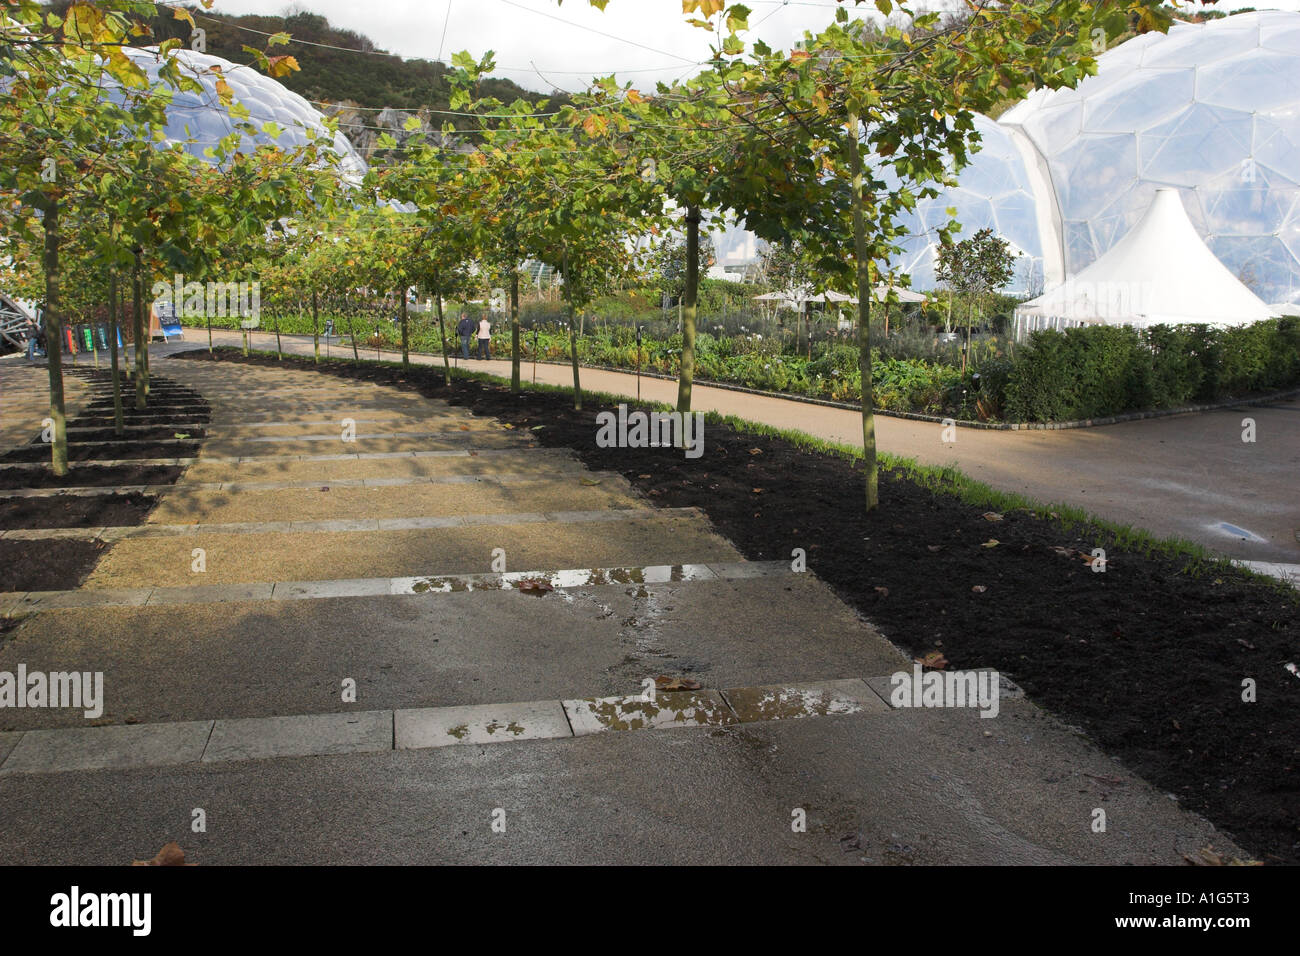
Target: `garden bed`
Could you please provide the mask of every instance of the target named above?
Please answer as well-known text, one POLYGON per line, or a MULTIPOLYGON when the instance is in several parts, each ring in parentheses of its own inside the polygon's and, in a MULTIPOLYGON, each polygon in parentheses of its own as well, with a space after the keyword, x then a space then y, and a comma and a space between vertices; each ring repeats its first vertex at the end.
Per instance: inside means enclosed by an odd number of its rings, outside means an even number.
POLYGON ((157 497, 138 493, 105 495, 64 495, 21 497, 0 497, 0 529, 91 528, 138 525, 157 503, 157 497))
MULTIPOLYGON (((863 513, 861 462, 717 421, 706 429, 704 456, 693 461, 670 449, 596 448, 595 414, 607 406, 589 395, 583 412, 575 412, 566 391, 531 389, 516 397, 504 387, 460 378, 448 393, 438 368, 313 363, 306 359, 251 356, 222 350, 214 360, 309 368, 419 391, 529 430, 541 445, 573 449, 589 468, 617 471, 658 506, 700 508, 749 560, 789 560, 795 547, 806 550, 809 567, 893 641, 913 655, 943 654, 949 668, 992 667, 1008 675, 1034 699, 1191 810, 1203 814, 1263 861, 1300 864, 1300 682, 1283 667, 1300 647, 1300 594, 1180 547, 1153 541, 1128 548, 1103 524, 1072 524, 1044 509, 1005 510, 999 518, 969 483, 960 489, 923 470, 882 470, 879 509, 863 513), (1098 546, 1106 550, 1106 571, 1098 574, 1082 558, 1098 546), (1242 703, 1242 679, 1256 680, 1258 703, 1242 703)), ((206 351, 183 356, 208 361, 206 351)))

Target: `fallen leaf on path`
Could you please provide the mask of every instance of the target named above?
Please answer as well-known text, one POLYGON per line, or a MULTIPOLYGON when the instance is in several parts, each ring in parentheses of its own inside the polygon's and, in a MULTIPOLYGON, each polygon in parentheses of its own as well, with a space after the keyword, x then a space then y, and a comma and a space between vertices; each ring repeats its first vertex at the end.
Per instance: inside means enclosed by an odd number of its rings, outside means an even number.
POLYGON ((517 586, 520 592, 540 596, 555 590, 549 582, 539 579, 526 579, 519 582, 517 586))
POLYGON ((133 861, 132 866, 194 866, 198 864, 186 863, 184 853, 179 844, 173 841, 166 844, 153 859, 145 861, 137 860, 133 861))
POLYGON ((1199 850, 1196 856, 1184 854, 1184 859, 1188 865, 1197 866, 1262 866, 1263 864, 1259 861, 1248 859, 1244 860, 1219 853, 1211 845, 1199 850))
POLYGON ((586 477, 582 477, 580 480, 580 484, 587 486, 595 486, 601 484, 600 480, 586 477))
POLYGON ((655 679, 656 689, 664 691, 693 691, 701 689, 702 685, 698 682, 687 678, 664 675, 657 675, 655 679))
POLYGON ((947 667, 948 663, 942 652, 936 651, 927 652, 924 656, 915 659, 915 661, 925 667, 942 670, 947 667))
POLYGON ((460 425, 459 430, 465 431, 469 431, 470 429, 471 428, 467 425, 460 425))
POLYGON ((191 436, 187 433, 174 433, 174 438, 180 440, 186 439, 191 436))

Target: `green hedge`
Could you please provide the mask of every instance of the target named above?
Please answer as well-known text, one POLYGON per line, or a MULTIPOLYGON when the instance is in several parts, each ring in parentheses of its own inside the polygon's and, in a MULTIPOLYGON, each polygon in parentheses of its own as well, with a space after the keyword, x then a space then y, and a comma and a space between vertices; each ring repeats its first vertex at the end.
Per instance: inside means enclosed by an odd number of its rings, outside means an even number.
POLYGON ((1124 327, 1091 326, 1033 333, 1027 346, 1019 351, 1004 384, 1000 402, 1007 420, 1026 422, 1066 421, 1107 416, 1135 410, 1170 408, 1197 402, 1211 402, 1300 385, 1300 318, 1284 317, 1243 327, 1220 329, 1203 326, 1157 326, 1141 330, 1124 327))

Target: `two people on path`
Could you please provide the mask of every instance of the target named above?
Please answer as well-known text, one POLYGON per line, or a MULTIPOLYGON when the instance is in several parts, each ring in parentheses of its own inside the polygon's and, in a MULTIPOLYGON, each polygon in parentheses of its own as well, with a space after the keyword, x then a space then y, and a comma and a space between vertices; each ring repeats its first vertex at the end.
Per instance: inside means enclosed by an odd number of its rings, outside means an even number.
POLYGON ((461 353, 464 360, 470 360, 471 340, 474 335, 475 325, 466 313, 462 312, 457 327, 457 333, 461 341, 461 353))

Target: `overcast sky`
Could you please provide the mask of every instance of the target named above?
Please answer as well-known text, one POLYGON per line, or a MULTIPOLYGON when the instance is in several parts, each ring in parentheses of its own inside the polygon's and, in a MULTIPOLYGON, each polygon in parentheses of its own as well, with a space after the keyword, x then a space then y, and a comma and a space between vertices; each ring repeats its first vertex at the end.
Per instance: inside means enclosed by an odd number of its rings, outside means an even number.
MULTIPOLYGON (((709 53, 710 33, 685 25, 680 0, 611 0, 603 14, 583 0, 568 0, 561 5, 549 0, 298 0, 296 6, 324 15, 334 25, 366 35, 381 49, 406 57, 447 59, 461 49, 478 55, 495 50, 498 72, 533 90, 580 89, 591 76, 615 73, 639 86, 651 87, 656 80, 668 81, 689 75, 709 53)), ((806 31, 822 28, 833 18, 835 5, 831 0, 743 0, 752 9, 750 38, 760 38, 775 48, 786 49, 806 31)), ((228 13, 283 14, 291 5, 289 0, 218 0, 214 9, 228 13)), ((1300 0, 1257 3, 1223 1, 1215 8, 1227 11, 1249 5, 1261 8, 1298 9, 1300 0)), ((946 0, 926 0, 931 9, 943 6, 946 0)), ((868 3, 859 9, 874 11, 874 4, 868 3)))

